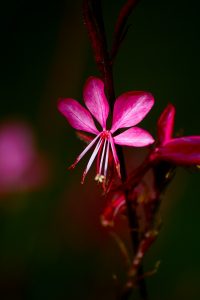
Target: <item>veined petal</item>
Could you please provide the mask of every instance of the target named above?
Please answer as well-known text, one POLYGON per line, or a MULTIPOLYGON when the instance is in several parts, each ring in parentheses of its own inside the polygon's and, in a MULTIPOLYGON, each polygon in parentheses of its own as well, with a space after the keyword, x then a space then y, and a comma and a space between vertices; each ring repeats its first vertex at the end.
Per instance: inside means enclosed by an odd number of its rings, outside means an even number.
POLYGON ((89 132, 94 134, 98 134, 99 133, 95 125, 91 115, 88 111, 75 100, 70 98, 65 98, 67 99, 63 99, 59 100, 58 105, 58 109, 64 116, 68 121, 73 128, 83 131, 89 132))
POLYGON ((199 165, 200 163, 200 136, 185 136, 187 137, 176 138, 172 139, 164 145, 158 149, 157 156, 162 159, 166 160, 178 165, 199 165))
POLYGON ((137 127, 133 127, 114 137, 113 136, 114 141, 116 144, 129 146, 140 147, 146 146, 152 144, 154 141, 153 137, 146 131, 142 129, 137 127))
POLYGON ((101 125, 104 130, 106 127, 106 122, 109 112, 109 105, 106 97, 104 91, 104 85, 103 81, 98 78, 94 77, 89 77, 86 82, 84 88, 83 93, 83 97, 86 105, 89 110, 96 119, 101 125))
POLYGON ((162 113, 158 121, 157 128, 158 126, 158 137, 160 144, 163 144, 171 139, 174 127, 175 109, 175 108, 172 104, 168 104, 167 106, 162 113))
POLYGON ((146 115, 150 110, 152 107, 154 103, 154 99, 151 93, 140 91, 131 91, 123 94, 117 98, 114 107, 113 117, 113 121, 111 131, 112 133, 116 131, 116 130, 120 128, 129 127, 133 126, 137 124, 142 120, 143 120, 146 115))

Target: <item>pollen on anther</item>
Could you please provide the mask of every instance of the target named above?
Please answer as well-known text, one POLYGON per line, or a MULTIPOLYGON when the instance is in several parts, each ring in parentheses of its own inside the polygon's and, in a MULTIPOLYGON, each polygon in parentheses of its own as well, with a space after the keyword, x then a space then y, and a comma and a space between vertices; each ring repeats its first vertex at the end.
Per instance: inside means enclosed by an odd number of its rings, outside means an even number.
POLYGON ((95 181, 100 182, 98 183, 103 183, 105 180, 106 179, 104 175, 100 174, 97 174, 95 177, 95 181))

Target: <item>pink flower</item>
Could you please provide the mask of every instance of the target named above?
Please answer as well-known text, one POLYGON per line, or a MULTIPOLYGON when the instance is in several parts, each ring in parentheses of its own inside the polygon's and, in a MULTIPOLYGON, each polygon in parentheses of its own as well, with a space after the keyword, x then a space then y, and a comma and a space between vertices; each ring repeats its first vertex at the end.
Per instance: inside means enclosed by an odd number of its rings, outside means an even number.
POLYGON ((27 124, 20 122, 13 121, 9 121, 0 125, 0 197, 6 195, 13 193, 27 191, 31 191, 40 187, 45 184, 48 178, 48 171, 47 161, 37 148, 35 144, 35 140, 32 131, 27 124))
POLYGON ((168 105, 163 112, 160 117, 158 121, 158 133, 159 145, 152 157, 168 161, 173 163, 177 165, 200 165, 200 136, 186 136, 177 138, 173 138, 172 136, 174 128, 175 108, 172 104, 168 104, 168 105))
POLYGON ((153 97, 150 93, 138 91, 133 91, 127 92, 118 97, 115 102, 111 129, 107 129, 106 124, 109 112, 109 105, 104 92, 104 84, 99 78, 93 77, 89 77, 85 84, 83 92, 83 98, 88 111, 75 100, 70 98, 60 100, 58 104, 58 109, 65 117, 73 128, 90 133, 94 134, 95 136, 80 155, 77 158, 75 162, 71 167, 74 168, 84 155, 95 145, 94 149, 83 174, 82 183, 98 153, 99 155, 99 159, 97 163, 97 174, 95 179, 102 183, 106 179, 108 164, 109 153, 112 153, 116 169, 120 178, 120 167, 115 144, 138 147, 146 146, 153 143, 155 141, 148 132, 138 127, 132 127, 143 120, 152 107, 154 103, 153 97), (102 130, 98 130, 91 115, 91 113, 101 126, 102 130), (119 134, 114 135, 118 129, 124 128, 131 127, 127 130, 119 134))

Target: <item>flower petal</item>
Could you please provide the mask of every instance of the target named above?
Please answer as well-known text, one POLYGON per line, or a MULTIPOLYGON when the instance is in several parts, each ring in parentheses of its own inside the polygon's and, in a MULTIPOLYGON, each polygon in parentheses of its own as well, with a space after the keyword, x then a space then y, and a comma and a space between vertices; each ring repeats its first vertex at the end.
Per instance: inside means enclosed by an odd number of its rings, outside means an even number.
POLYGON ((98 134, 98 131, 90 114, 90 113, 75 100, 70 98, 66 98, 68 99, 63 99, 59 100, 58 105, 58 109, 64 116, 68 121, 73 128, 83 131, 89 132, 94 134, 98 134))
POLYGON ((157 128, 158 126, 158 137, 160 144, 163 144, 171 139, 174 127, 175 109, 175 108, 172 104, 168 104, 167 106, 162 113, 158 121, 157 128))
POLYGON ((188 137, 184 137, 172 139, 163 146, 158 149, 157 156, 158 158, 169 161, 177 165, 199 165, 200 163, 200 136, 186 136, 188 137))
POLYGON ((116 131, 117 129, 127 127, 133 126, 137 124, 142 120, 143 120, 146 115, 150 110, 152 107, 154 103, 154 99, 151 93, 140 91, 131 91, 123 94, 117 98, 114 106, 113 121, 112 127, 111 130, 112 133, 116 131))
POLYGON ((89 77, 86 82, 84 88, 83 93, 83 97, 86 105, 89 110, 96 119, 101 125, 104 130, 106 127, 106 122, 109 112, 109 105, 104 92, 104 85, 103 81, 98 78, 94 77, 89 77))
POLYGON ((140 147, 146 146, 152 144, 154 141, 153 137, 146 131, 142 129, 137 127, 133 127, 114 137, 114 141, 116 144, 129 146, 140 147))

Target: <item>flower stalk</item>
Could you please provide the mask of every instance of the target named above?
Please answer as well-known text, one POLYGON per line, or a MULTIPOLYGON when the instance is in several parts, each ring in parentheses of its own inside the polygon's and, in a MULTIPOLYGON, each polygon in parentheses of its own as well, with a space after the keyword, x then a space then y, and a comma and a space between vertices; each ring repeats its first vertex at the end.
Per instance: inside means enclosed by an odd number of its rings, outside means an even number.
POLYGON ((113 76, 109 75, 113 73, 112 68, 112 63, 111 58, 108 51, 107 41, 105 31, 104 23, 102 13, 101 0, 83 0, 83 15, 84 21, 88 34, 91 44, 95 60, 97 67, 101 74, 105 85, 105 90, 107 94, 111 108, 111 110, 113 109, 115 98, 113 79, 113 76))
MULTIPOLYGON (((113 74, 113 67, 112 59, 116 54, 121 43, 122 33, 124 29, 128 16, 131 12, 138 1, 127 1, 122 10, 119 16, 115 31, 115 36, 111 55, 109 55, 105 33, 101 6, 100 4, 101 0, 84 0, 83 13, 85 23, 94 53, 95 61, 102 76, 109 101, 112 110, 115 98, 113 74)), ((138 250, 140 242, 138 227, 137 216, 134 209, 127 189, 125 189, 124 192, 125 199, 128 217, 129 227, 134 254, 136 254, 138 250)), ((143 267, 141 261, 134 275, 135 275, 137 285, 139 289, 141 300, 148 300, 147 290, 143 273, 143 267)), ((122 147, 120 146, 116 146, 120 167, 122 184, 125 184, 127 180, 127 176, 125 162, 122 147)), ((127 284, 122 294, 120 299, 128 299, 132 292, 133 288, 133 284, 127 284)))

